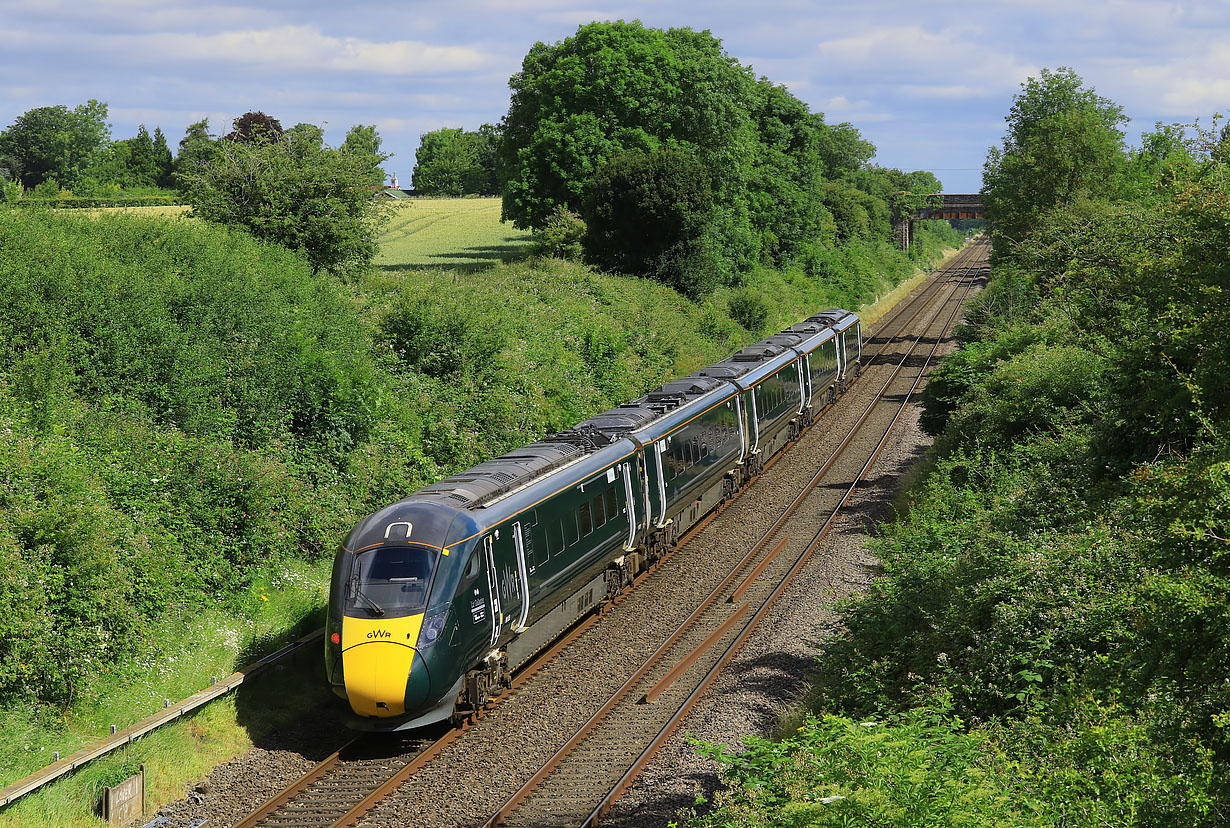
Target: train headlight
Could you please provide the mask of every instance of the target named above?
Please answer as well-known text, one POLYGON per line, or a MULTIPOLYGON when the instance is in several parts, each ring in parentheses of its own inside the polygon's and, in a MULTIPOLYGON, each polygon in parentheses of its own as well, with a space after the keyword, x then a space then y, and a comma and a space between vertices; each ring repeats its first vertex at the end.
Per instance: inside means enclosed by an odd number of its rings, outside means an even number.
POLYGON ((419 637, 419 648, 430 646, 440 639, 445 629, 448 618, 448 607, 446 606, 426 615, 423 622, 419 637))

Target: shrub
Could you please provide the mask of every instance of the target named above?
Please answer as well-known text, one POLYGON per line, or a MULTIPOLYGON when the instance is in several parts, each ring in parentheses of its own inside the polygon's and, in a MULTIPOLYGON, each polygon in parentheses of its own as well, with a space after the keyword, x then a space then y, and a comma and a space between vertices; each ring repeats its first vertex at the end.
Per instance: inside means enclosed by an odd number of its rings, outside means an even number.
MULTIPOLYGON (((944 447, 960 444, 982 443, 1003 446, 1025 435, 1057 430, 1074 423, 1092 424, 1105 400, 1106 362, 1086 349, 1067 346, 1046 347, 1035 343, 1018 354, 996 362, 991 371, 972 384, 965 395, 963 404, 954 411, 940 445, 944 447)), ((1028 339, 1030 334, 1022 332, 1018 336, 1028 339)), ((958 367, 951 374, 958 374, 962 369, 958 367)))
MULTIPOLYGON (((289 430, 309 440, 344 451, 370 427, 376 382, 366 333, 334 280, 313 276, 295 256, 232 232, 180 221, 103 216, 98 218, 25 211, 0 215, 0 229, 8 254, 0 260, 0 369, 24 384, 41 375, 30 360, 59 360, 59 373, 74 393, 97 398, 119 398, 142 407, 159 422, 174 424, 194 434, 226 435, 252 447, 265 444, 289 430)), ((40 392, 31 387, 23 391, 28 399, 40 392)))
POLYGON ((543 226, 534 232, 535 251, 541 255, 573 260, 580 260, 583 250, 583 240, 587 231, 587 225, 581 217, 561 204, 556 207, 543 226))
POLYGON ((760 335, 764 330, 770 315, 770 310, 768 304, 763 295, 758 292, 744 288, 740 288, 731 292, 728 302, 730 317, 754 335, 760 335))
POLYGON ((926 709, 880 721, 859 721, 836 716, 808 719, 796 732, 778 743, 750 737, 746 750, 736 754, 719 746, 701 745, 702 753, 723 763, 729 790, 717 794, 717 810, 684 823, 690 828, 804 826, 819 828, 859 825, 890 825, 905 828, 946 825, 994 828, 1035 825, 1029 802, 1022 802, 1023 787, 1012 777, 1010 764, 996 757, 984 735, 965 733, 959 721, 944 718, 943 710, 926 709))
POLYGON ((709 174, 702 163, 678 150, 666 149, 650 153, 626 153, 614 157, 599 169, 589 186, 584 212, 587 229, 585 248, 587 257, 597 265, 624 274, 653 278, 694 299, 707 294, 717 285, 715 262, 706 235, 714 207, 709 174))

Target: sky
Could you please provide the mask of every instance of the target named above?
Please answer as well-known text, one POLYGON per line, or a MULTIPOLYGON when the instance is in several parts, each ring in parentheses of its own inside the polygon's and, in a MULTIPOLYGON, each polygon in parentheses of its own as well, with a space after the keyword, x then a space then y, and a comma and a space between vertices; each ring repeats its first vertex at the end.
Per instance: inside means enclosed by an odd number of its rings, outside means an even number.
POLYGON ((988 147, 1000 144, 1014 93, 1043 68, 1071 67, 1097 92, 1120 105, 1131 119, 1127 139, 1133 146, 1156 122, 1208 124, 1215 113, 1230 110, 1230 3, 1220 0, 1169 3, 1132 0, 1041 0, 805 2, 801 0, 679 0, 398 0, 267 0, 259 3, 174 0, 0 0, 0 129, 36 106, 76 106, 92 98, 107 103, 112 139, 133 137, 140 124, 162 128, 173 151, 188 125, 207 117, 213 134, 227 133, 234 118, 250 110, 264 111, 288 127, 301 121, 323 127, 328 144, 337 147, 353 124, 375 125, 391 158, 383 165, 408 188, 421 133, 444 127, 472 128, 499 121, 508 109, 508 80, 534 42, 556 43, 594 20, 639 20, 647 26, 710 30, 732 57, 787 89, 832 123, 850 122, 877 147, 876 164, 933 171, 949 193, 977 192, 988 147))

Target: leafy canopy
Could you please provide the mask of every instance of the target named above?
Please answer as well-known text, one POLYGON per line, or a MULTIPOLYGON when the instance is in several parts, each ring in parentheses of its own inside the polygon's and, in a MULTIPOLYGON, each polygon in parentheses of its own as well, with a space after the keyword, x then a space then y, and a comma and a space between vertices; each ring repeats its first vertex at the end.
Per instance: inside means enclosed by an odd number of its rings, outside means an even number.
POLYGON ((281 244, 304 255, 314 271, 344 273, 370 265, 377 252, 376 235, 384 215, 372 196, 384 177, 368 154, 330 149, 322 144, 320 129, 310 125, 298 125, 277 138, 254 140, 220 140, 211 156, 184 174, 194 215, 214 223, 247 229, 255 237, 281 244))
POLYGON ((23 186, 30 189, 51 179, 63 186, 73 186, 110 141, 110 126, 106 123, 107 105, 92 99, 70 110, 62 105, 32 109, 18 117, 12 125, 0 133, 0 156, 8 159, 5 166, 18 175, 23 186))
POLYGON ((496 195, 500 191, 495 168, 495 129, 485 124, 478 132, 468 131, 458 128, 444 128, 423 134, 416 155, 416 163, 412 178, 412 185, 418 193, 431 196, 496 195))
MULTIPOLYGON (((782 266, 801 257, 815 241, 832 245, 834 236, 887 239, 889 228, 879 172, 865 167, 875 150, 847 123, 833 128, 786 89, 752 73, 723 50, 721 42, 706 31, 647 28, 637 21, 582 25, 573 36, 555 44, 535 44, 510 82, 512 101, 502 124, 500 167, 503 178, 503 216, 521 228, 542 228, 561 207, 586 214, 590 244, 626 234, 639 223, 640 234, 656 233, 648 216, 621 215, 637 198, 599 204, 597 194, 615 195, 604 172, 613 158, 643 155, 642 169, 660 162, 667 150, 692 159, 713 195, 704 222, 688 222, 690 250, 704 250, 717 277, 736 284, 755 264, 782 266), (828 205, 824 182, 849 179, 851 188, 877 202, 849 217, 855 226, 845 228, 828 205)), ((658 275, 656 254, 641 257, 646 266, 641 275, 658 275)), ((611 249, 589 251, 596 261, 608 261, 611 249)))
POLYGON ((1001 148, 990 148, 984 167, 982 192, 989 221, 993 224, 997 255, 1002 253, 1006 241, 1022 239, 1037 218, 1048 209, 1074 203, 1079 197, 1107 191, 1125 162, 1123 125, 1128 121, 1120 106, 1084 87, 1081 78, 1067 67, 1053 72, 1044 68, 1038 77, 1025 81, 1006 118, 1009 127, 1001 148))

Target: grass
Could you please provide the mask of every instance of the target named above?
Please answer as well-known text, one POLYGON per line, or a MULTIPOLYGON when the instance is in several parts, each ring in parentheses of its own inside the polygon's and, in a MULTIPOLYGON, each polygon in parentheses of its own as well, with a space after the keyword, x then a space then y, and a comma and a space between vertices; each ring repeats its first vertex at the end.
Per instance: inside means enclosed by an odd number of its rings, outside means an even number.
MULTIPOLYGON (((240 617, 221 608, 204 608, 151 632, 145 654, 134 662, 115 666, 113 673, 77 698, 58 723, 38 720, 27 707, 0 710, 0 785, 9 784, 52 763, 56 750, 63 757, 109 734, 111 723, 122 729, 162 709, 164 698, 176 701, 208 687, 214 677, 220 678, 282 644, 292 632, 318 627, 331 560, 312 565, 296 562, 258 581, 240 617)), ((294 718, 313 701, 319 703, 329 695, 320 671, 319 647, 307 647, 290 671, 275 671, 182 719, 92 763, 73 774, 28 795, 0 812, 0 828, 74 828, 101 824, 92 809, 98 806, 102 787, 116 784, 145 762, 150 809, 183 796, 185 783, 205 776, 215 766, 247 751, 271 728, 294 718)))
POLYGON ((21 798, 0 813, 0 828, 96 828, 103 823, 97 814, 103 787, 113 786, 146 765, 148 818, 161 804, 183 798, 186 785, 207 776, 213 768, 263 743, 268 735, 295 722, 306 711, 330 701, 317 648, 312 647, 290 663, 260 677, 231 694, 108 755, 57 781, 21 798))
POLYGON ((87 214, 95 216, 106 214, 120 214, 135 215, 147 217, 157 217, 174 218, 186 214, 191 208, 186 205, 165 205, 159 206, 107 207, 86 210, 87 214))
POLYGON ((396 204, 392 210, 392 217, 379 238, 381 249, 375 265, 387 269, 416 268, 444 268, 469 271, 485 270, 501 260, 521 257, 529 253, 531 238, 530 233, 516 230, 508 223, 500 222, 501 202, 500 198, 460 198, 456 199, 416 199, 396 204))

